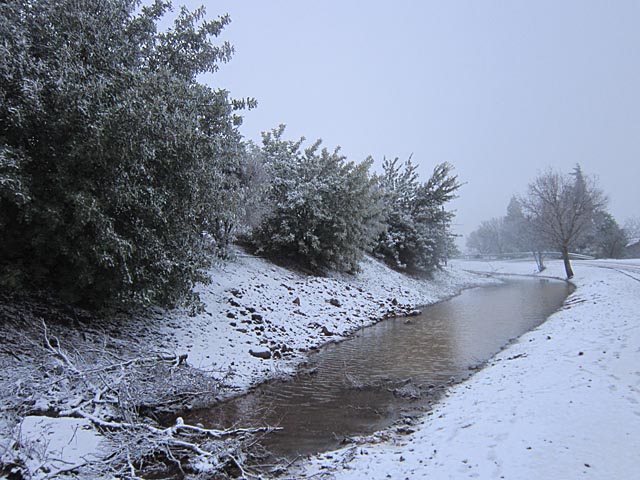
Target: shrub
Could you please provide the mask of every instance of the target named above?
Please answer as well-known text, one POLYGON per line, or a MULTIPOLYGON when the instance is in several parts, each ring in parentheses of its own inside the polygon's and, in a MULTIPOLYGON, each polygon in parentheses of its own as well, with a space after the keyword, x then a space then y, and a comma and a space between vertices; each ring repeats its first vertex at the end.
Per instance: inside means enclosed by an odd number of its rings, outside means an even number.
POLYGON ((139 2, 132 0, 41 0, 28 2, 13 0, 0 4, 0 47, 3 59, 0 69, 0 284, 13 288, 50 288, 66 300, 97 306, 107 303, 173 305, 184 300, 195 301, 190 289, 195 282, 205 280, 212 253, 224 245, 230 230, 223 225, 234 215, 226 203, 236 190, 242 147, 233 103, 225 90, 215 90, 196 81, 197 74, 216 71, 218 63, 230 60, 232 46, 212 43, 229 21, 227 16, 204 22, 204 10, 181 10, 171 30, 158 32, 155 25, 171 5, 159 0, 135 13, 139 2))
POLYGON ((289 258, 308 268, 315 270, 332 269, 346 271, 356 271, 364 249, 368 247, 379 229, 380 211, 379 195, 376 190, 374 181, 369 174, 371 159, 361 163, 348 162, 339 152, 338 148, 331 152, 326 149, 320 149, 320 139, 304 150, 300 149, 304 139, 295 142, 282 139, 285 126, 263 134, 263 144, 262 149, 265 165, 271 179, 271 184, 266 200, 270 208, 262 222, 253 232, 253 241, 258 250, 272 256, 289 258))
POLYGON ((446 211, 443 206, 455 196, 455 192, 460 186, 456 176, 451 175, 452 167, 446 163, 437 165, 428 181, 422 183, 418 182, 417 166, 412 163, 410 159, 400 165, 397 158, 391 161, 386 159, 383 163, 383 174, 378 181, 384 194, 385 216, 385 229, 379 236, 373 250, 374 254, 382 258, 392 267, 414 273, 429 274, 445 262, 449 253, 453 247, 453 240, 449 229, 453 213, 446 211))

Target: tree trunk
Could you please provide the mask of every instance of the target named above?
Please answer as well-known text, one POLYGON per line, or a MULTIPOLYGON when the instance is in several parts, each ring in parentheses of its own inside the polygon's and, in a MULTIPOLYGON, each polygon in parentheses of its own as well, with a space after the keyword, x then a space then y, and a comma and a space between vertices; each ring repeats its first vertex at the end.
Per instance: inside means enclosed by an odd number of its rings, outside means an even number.
POLYGON ((566 273, 567 279, 571 279, 574 275, 574 273, 572 269, 569 257, 569 251, 567 246, 563 246, 562 249, 562 256, 566 273))
POLYGON ((543 254, 541 250, 534 250, 532 253, 536 262, 538 272, 542 272, 545 268, 543 254))

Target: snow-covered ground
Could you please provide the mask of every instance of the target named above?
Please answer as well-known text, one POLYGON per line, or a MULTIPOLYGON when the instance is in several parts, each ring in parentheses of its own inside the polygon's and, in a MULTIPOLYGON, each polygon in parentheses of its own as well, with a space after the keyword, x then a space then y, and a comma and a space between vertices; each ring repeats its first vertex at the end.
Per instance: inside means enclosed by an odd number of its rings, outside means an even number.
MULTIPOLYGON (((453 388, 431 413, 424 417, 411 435, 401 435, 392 430, 374 436, 379 440, 323 454, 301 466, 294 478, 302 477, 347 479, 412 478, 640 478, 640 314, 640 261, 574 262, 576 292, 568 299, 563 309, 494 358, 485 369, 453 388)), ((187 353, 189 364, 223 377, 238 392, 270 377, 291 372, 310 350, 391 315, 407 313, 416 307, 447 298, 469 286, 496 281, 469 271, 529 275, 534 273, 533 262, 459 262, 439 273, 432 281, 418 281, 392 271, 372 258, 365 259, 358 276, 336 275, 329 278, 302 275, 274 265, 264 260, 240 254, 235 261, 213 271, 214 283, 200 288, 206 311, 194 317, 179 313, 159 312, 147 319, 117 326, 119 338, 141 338, 141 349, 187 353)), ((31 448, 27 463, 35 479, 89 460, 101 439, 91 423, 73 418, 51 418, 30 414, 17 425, 12 437, 0 438, 0 447, 9 448, 16 437, 31 448)), ((563 278, 562 262, 551 262, 543 275, 563 278)), ((27 353, 20 350, 23 371, 27 353)), ((80 342, 82 337, 73 333, 73 341, 80 342)))
POLYGON ((269 378, 291 372, 297 363, 306 356, 306 352, 330 341, 338 341, 358 329, 390 316, 407 314, 419 306, 433 303, 457 294, 464 288, 496 281, 458 269, 447 268, 437 273, 432 281, 414 279, 390 269, 378 261, 366 256, 361 265, 361 271, 356 275, 335 274, 328 278, 299 274, 256 257, 239 254, 235 260, 212 272, 213 284, 199 288, 206 311, 192 318, 178 313, 162 317, 158 328, 166 341, 165 348, 187 354, 190 365, 221 375, 227 374, 227 382, 239 391, 269 378))
MULTIPOLYGON (((227 387, 222 395, 240 392, 271 377, 287 374, 314 349, 325 343, 338 340, 360 328, 390 316, 408 314, 417 307, 447 298, 470 286, 493 283, 493 279, 449 267, 436 274, 433 280, 415 280, 392 270, 372 258, 364 258, 358 275, 309 276, 276 266, 268 261, 238 252, 237 259, 212 271, 213 283, 199 287, 205 310, 193 318, 182 312, 157 311, 138 318, 123 318, 102 324, 97 320, 85 320, 83 329, 72 320, 49 323, 55 343, 44 350, 41 326, 46 318, 55 317, 45 305, 34 307, 28 312, 19 304, 3 304, 2 314, 8 316, 3 324, 5 341, 12 349, 0 350, 0 386, 9 402, 0 405, 0 465, 19 465, 20 471, 31 478, 48 478, 66 470, 73 471, 97 457, 108 455, 103 437, 91 422, 77 417, 78 398, 93 398, 87 392, 47 390, 51 370, 56 375, 68 368, 64 351, 75 361, 80 361, 82 371, 73 370, 73 379, 88 372, 108 370, 105 366, 91 364, 95 351, 100 358, 115 355, 106 351, 106 345, 118 345, 118 361, 133 368, 135 361, 126 359, 169 354, 188 354, 187 363, 223 380, 227 387), (25 381, 41 389, 23 388, 25 381), (58 340, 62 349, 58 354, 58 340)), ((95 465, 91 473, 82 478, 92 478, 96 473, 95 465)), ((164 389, 161 379, 155 379, 159 389, 164 389)), ((67 385, 66 380, 57 379, 58 385, 67 385)))
MULTIPOLYGON (((382 441, 366 443, 321 455, 304 465, 296 475, 340 479, 447 479, 470 478, 493 479, 578 478, 617 479, 640 478, 640 261, 575 261, 574 266, 576 291, 567 300, 564 307, 538 328, 526 334, 494 358, 485 369, 450 390, 445 398, 406 437, 397 434, 377 435, 382 441)), ((459 269, 532 275, 535 266, 529 262, 457 262, 459 269)), ((561 262, 551 262, 543 275, 564 277, 561 262)))

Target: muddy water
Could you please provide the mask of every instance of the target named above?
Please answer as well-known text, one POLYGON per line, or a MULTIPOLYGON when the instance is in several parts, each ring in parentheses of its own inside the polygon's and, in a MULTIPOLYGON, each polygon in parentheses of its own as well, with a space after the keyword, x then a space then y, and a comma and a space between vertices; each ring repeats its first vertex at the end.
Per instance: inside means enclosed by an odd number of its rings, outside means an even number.
POLYGON ((478 366, 493 356, 511 340, 536 327, 560 306, 572 288, 565 282, 536 279, 510 280, 503 285, 471 289, 452 299, 423 309, 423 314, 417 317, 392 319, 361 330, 353 339, 326 347, 310 360, 292 381, 265 384, 256 391, 210 410, 194 412, 187 416, 190 422, 200 422, 208 426, 278 424, 284 431, 270 435, 265 441, 265 446, 279 456, 315 453, 336 448, 347 438, 385 428, 402 417, 424 410, 448 384, 465 378, 478 366))

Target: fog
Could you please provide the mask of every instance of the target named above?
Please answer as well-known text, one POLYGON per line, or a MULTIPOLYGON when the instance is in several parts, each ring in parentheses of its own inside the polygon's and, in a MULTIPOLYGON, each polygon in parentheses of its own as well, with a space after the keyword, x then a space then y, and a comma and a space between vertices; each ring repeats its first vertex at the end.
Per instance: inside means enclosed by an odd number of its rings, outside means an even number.
MULTIPOLYGON (((504 214, 511 195, 525 192, 528 182, 550 166, 567 172, 579 161, 585 173, 596 175, 610 200, 609 209, 621 224, 626 218, 639 215, 640 193, 636 185, 640 175, 640 28, 640 2, 630 1, 444 2, 362 2, 236 1, 206 2, 209 17, 228 12, 233 20, 220 37, 236 46, 235 58, 204 80, 213 86, 229 90, 234 97, 256 97, 259 108, 246 112, 242 132, 247 138, 259 141, 261 132, 285 122, 289 137, 322 138, 328 147, 340 146, 349 159, 360 161, 372 154, 378 169, 384 156, 406 158, 412 154, 426 180, 435 164, 446 161, 452 163, 464 185, 452 207, 457 213, 453 231, 467 235, 483 220, 504 214)), ((190 0, 176 3, 194 8, 204 2, 190 0)))

